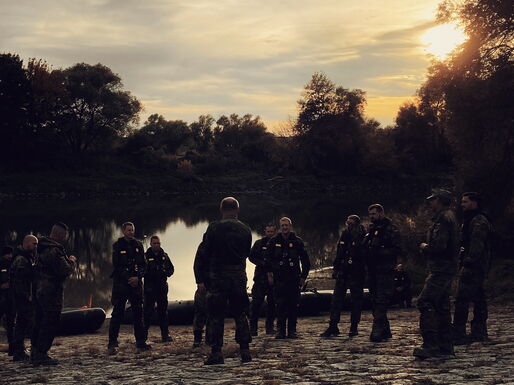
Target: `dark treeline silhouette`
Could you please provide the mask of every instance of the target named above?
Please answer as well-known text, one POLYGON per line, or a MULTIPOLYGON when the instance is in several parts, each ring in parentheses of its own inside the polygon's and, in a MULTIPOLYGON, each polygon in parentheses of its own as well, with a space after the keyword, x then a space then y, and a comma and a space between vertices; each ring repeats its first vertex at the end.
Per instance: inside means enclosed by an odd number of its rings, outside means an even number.
POLYGON ((141 104, 123 85, 119 76, 106 66, 81 63, 64 69, 52 69, 45 61, 33 59, 24 64, 18 55, 10 53, 0 54, 0 166, 5 173, 57 170, 63 174, 97 178, 98 188, 116 188, 125 175, 165 175, 169 182, 158 187, 172 189, 175 182, 201 183, 205 178, 235 175, 275 176, 284 175, 386 177, 452 174, 456 191, 478 190, 492 203, 493 214, 504 213, 511 203, 514 190, 513 72, 512 57, 512 9, 509 1, 469 0, 457 4, 447 1, 441 4, 438 16, 439 22, 458 21, 470 38, 445 61, 434 61, 428 71, 427 80, 420 86, 416 102, 400 107, 394 126, 382 128, 376 120, 365 117, 366 93, 359 89, 351 90, 335 84, 324 73, 315 73, 305 86, 298 102, 298 116, 290 122, 289 135, 281 136, 268 131, 260 117, 249 114, 214 117, 205 114, 192 123, 168 119, 154 113, 137 129, 141 104), (116 183, 101 185, 108 178, 116 183))

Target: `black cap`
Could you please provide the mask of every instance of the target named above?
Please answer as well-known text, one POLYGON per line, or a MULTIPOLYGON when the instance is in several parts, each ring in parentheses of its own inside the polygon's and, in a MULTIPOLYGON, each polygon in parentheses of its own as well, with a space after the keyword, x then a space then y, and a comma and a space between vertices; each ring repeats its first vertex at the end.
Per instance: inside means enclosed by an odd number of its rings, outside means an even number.
POLYGON ((445 205, 449 205, 451 204, 453 200, 453 196, 451 192, 447 190, 442 189, 440 190, 434 190, 431 195, 426 198, 427 202, 437 198, 445 205))

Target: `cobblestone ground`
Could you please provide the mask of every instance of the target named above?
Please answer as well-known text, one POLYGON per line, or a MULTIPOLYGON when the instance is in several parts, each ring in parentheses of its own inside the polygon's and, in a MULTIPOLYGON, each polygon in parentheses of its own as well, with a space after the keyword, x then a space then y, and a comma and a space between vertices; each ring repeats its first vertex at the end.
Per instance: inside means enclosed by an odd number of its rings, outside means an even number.
MULTIPOLYGON (((192 334, 189 327, 171 327, 175 342, 166 344, 158 343, 158 329, 152 328, 150 340, 153 344, 153 351, 136 355, 130 326, 123 326, 120 341, 120 354, 114 357, 106 355, 106 323, 99 333, 57 338, 50 354, 62 362, 59 366, 34 368, 27 364, 13 363, 6 353, 0 353, 0 384, 28 384, 32 383, 65 384, 223 384, 227 385, 252 384, 278 385, 283 384, 411 384, 421 385, 442 384, 514 384, 514 306, 491 307, 489 324, 490 341, 456 348, 456 357, 448 360, 434 359, 420 361, 413 358, 412 349, 421 342, 418 332, 418 313, 416 309, 392 309, 390 315, 393 338, 385 343, 371 343, 368 339, 371 322, 369 311, 364 313, 360 328, 360 335, 352 339, 347 338, 347 324, 343 323, 340 337, 323 339, 318 336, 327 327, 327 316, 301 318, 299 324, 300 340, 276 340, 271 336, 261 335, 255 338, 251 346, 254 359, 251 363, 241 364, 235 343, 233 321, 228 321, 226 326, 225 365, 204 366, 203 361, 208 351, 207 347, 192 350, 192 334)), ((349 320, 346 312, 342 318, 345 323, 349 320)), ((5 335, 1 339, 5 344, 5 335)))

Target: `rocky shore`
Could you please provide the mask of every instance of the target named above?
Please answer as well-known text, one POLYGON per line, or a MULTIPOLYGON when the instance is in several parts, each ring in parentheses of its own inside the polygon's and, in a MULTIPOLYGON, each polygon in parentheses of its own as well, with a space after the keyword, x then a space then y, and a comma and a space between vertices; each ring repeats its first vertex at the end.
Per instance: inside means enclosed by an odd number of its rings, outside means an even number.
MULTIPOLYGON (((191 326, 171 327, 174 343, 159 343, 157 328, 151 330, 150 341, 153 345, 152 352, 137 354, 134 348, 131 326, 124 325, 121 332, 119 356, 106 356, 107 332, 108 321, 98 333, 57 338, 50 353, 62 363, 55 367, 38 367, 12 362, 5 352, 0 352, 0 384, 122 384, 164 384, 191 385, 216 384, 231 385, 254 384, 276 385, 289 384, 305 385, 324 384, 410 384, 414 385, 453 384, 481 385, 514 384, 514 306, 492 306, 490 313, 490 341, 456 348, 456 357, 448 360, 434 359, 419 361, 412 357, 412 348, 422 341, 418 333, 418 313, 416 308, 391 310, 390 315, 393 337, 388 343, 371 343, 368 339, 372 314, 364 312, 359 335, 351 340, 347 336, 348 313, 343 314, 342 335, 336 338, 323 339, 318 336, 326 327, 327 316, 301 318, 299 325, 300 340, 275 340, 273 336, 259 335, 250 346, 254 359, 251 363, 241 364, 237 346, 234 341, 234 329, 232 319, 226 323, 225 365, 203 366, 203 360, 208 351, 207 347, 192 349, 191 326)), ((0 349, 5 350, 5 334, 2 334, 0 349)))

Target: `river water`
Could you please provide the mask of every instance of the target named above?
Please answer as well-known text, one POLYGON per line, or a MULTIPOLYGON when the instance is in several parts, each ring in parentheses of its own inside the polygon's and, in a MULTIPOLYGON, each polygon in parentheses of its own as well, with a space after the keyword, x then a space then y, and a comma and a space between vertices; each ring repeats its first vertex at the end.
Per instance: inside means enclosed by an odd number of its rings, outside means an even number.
MULTIPOLYGON (((112 281, 109 277, 112 271, 111 252, 113 243, 121 234, 120 225, 126 221, 134 221, 136 228, 136 238, 142 240, 146 249, 149 245, 149 236, 158 235, 161 239, 162 246, 169 255, 175 267, 175 274, 169 278, 169 300, 192 299, 196 288, 192 267, 196 250, 209 223, 219 217, 218 207, 221 196, 205 196, 175 197, 158 200, 149 197, 129 200, 94 200, 72 201, 64 200, 42 201, 0 201, 0 243, 14 246, 20 243, 25 234, 46 235, 54 222, 63 221, 71 227, 71 235, 66 249, 79 258, 79 268, 66 283, 64 307, 77 307, 86 305, 91 297, 93 305, 109 310, 112 281)), ((333 260, 336 242, 347 216, 351 214, 359 214, 366 220, 367 205, 379 200, 361 196, 337 199, 333 197, 315 196, 294 200, 260 195, 237 196, 241 204, 240 219, 253 229, 253 241, 258 240, 265 223, 277 223, 280 217, 287 216, 292 219, 294 229, 305 242, 314 268, 326 266, 333 260)), ((412 209, 417 202, 401 201, 390 201, 384 200, 388 209, 403 211, 412 209)), ((253 265, 248 262, 247 269, 250 288, 253 275, 253 265)))

